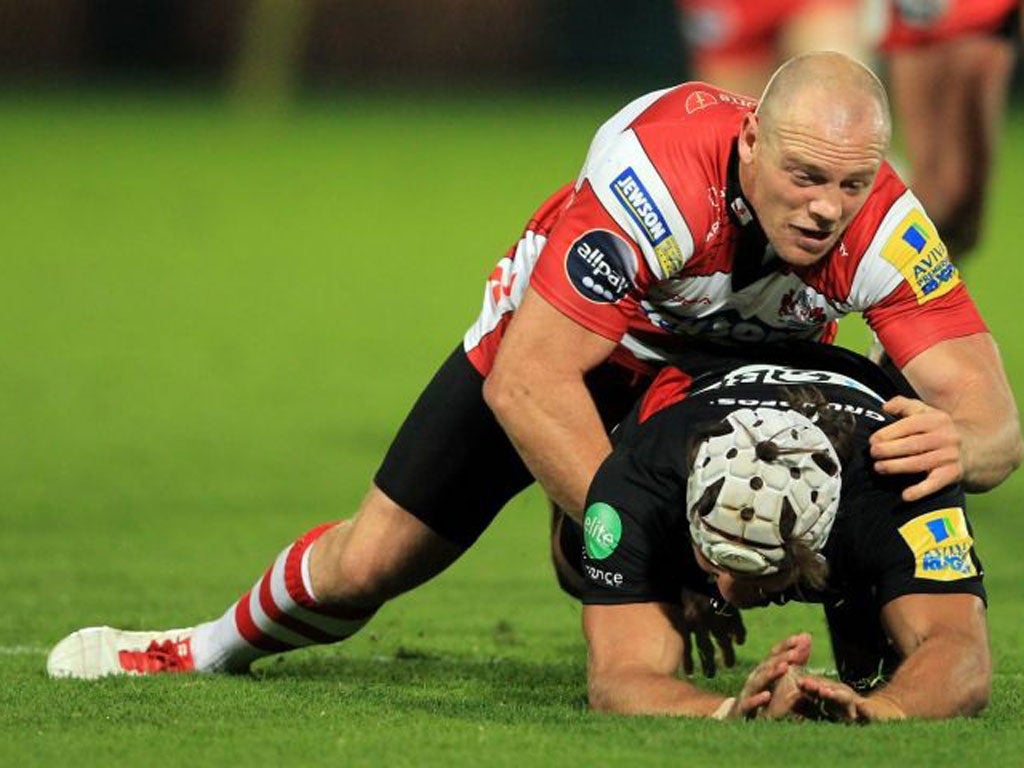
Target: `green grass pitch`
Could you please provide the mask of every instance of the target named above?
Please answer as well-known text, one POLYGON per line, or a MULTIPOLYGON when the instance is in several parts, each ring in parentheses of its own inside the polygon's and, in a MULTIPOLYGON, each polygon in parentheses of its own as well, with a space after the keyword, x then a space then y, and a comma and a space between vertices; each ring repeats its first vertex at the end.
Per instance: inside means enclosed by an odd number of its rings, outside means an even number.
MULTIPOLYGON (((971 504, 987 572, 995 675, 993 703, 980 720, 851 728, 827 724, 693 722, 594 715, 586 710, 579 608, 558 591, 546 560, 546 512, 535 489, 514 501, 476 547, 440 579, 390 605, 352 642, 260 662, 251 677, 52 682, 44 678, 45 651, 67 631, 93 623, 149 629, 193 623, 220 614, 293 536, 317 523, 351 514, 400 419, 426 379, 477 314, 484 279, 542 197, 577 172, 593 128, 618 107, 621 97, 428 99, 346 97, 267 123, 243 119, 210 102, 119 96, 0 98, 0 488, 0 765, 317 765, 801 765, 1020 766, 1024 744, 1023 474, 971 504)), ((985 245, 965 269, 968 281, 996 335, 1017 389, 1024 387, 1024 338, 1018 329, 1022 294, 1020 180, 1024 174, 1024 119, 1015 115, 1007 127, 985 245)), ((814 665, 831 666, 823 623, 814 607, 746 613, 752 637, 739 656, 747 669, 784 633, 809 628, 819 640, 814 665)), ((863 349, 864 329, 851 322, 840 339, 863 349)), ((745 672, 716 677, 714 687, 735 692, 745 672)))

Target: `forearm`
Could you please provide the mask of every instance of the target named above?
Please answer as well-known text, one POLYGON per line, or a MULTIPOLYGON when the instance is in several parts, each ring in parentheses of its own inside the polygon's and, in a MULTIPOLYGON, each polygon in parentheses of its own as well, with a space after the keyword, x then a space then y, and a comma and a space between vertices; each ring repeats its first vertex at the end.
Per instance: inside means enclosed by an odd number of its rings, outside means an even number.
POLYGON ((972 716, 977 714, 987 705, 990 694, 990 672, 987 654, 979 653, 976 644, 960 636, 944 636, 924 641, 900 666, 889 683, 866 698, 873 704, 874 719, 897 719, 904 717, 939 719, 960 716, 972 716))
POLYGON ((903 372, 925 403, 948 414, 956 431, 959 446, 959 478, 966 489, 976 492, 988 490, 998 485, 1021 463, 1022 449, 1019 420, 1015 399, 1004 371, 997 347, 989 334, 983 333, 943 342, 920 354, 904 365, 903 372))
POLYGON ((541 377, 522 377, 498 393, 491 393, 488 403, 528 468, 550 497, 577 520, 581 521, 588 488, 599 466, 611 451, 611 446, 591 396, 581 377, 577 380, 565 379, 546 380, 541 377))
POLYGON ((727 699, 721 695, 705 691, 675 677, 637 670, 628 672, 620 672, 591 677, 588 687, 588 697, 590 708, 602 712, 635 715, 666 715, 696 717, 714 717, 727 699))
POLYGON ((996 420, 974 419, 954 414, 954 422, 959 428, 962 440, 961 453, 963 465, 963 486, 967 491, 977 493, 987 491, 999 485, 1020 465, 1022 448, 1021 437, 1016 409, 1012 409, 1012 417, 996 420))

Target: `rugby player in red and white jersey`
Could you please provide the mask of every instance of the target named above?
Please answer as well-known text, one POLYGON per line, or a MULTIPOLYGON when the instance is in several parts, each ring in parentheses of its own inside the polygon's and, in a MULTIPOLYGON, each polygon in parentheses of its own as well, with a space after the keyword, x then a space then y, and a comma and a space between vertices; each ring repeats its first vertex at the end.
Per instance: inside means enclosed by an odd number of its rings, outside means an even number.
POLYGON ((897 125, 904 138, 904 151, 909 162, 909 181, 956 260, 978 245, 991 173, 1015 59, 1015 40, 1019 34, 1020 0, 888 0, 881 6, 875 34, 887 63, 897 125))
POLYGON ((779 70, 759 104, 698 83, 647 95, 624 108, 598 131, 578 180, 547 201, 487 283, 483 314, 424 391, 401 428, 354 519, 317 527, 286 548, 258 582, 217 620, 166 632, 123 632, 104 626, 77 631, 57 644, 47 660, 50 675, 81 677, 180 670, 223 671, 245 670, 256 658, 302 646, 339 641, 361 628, 384 602, 437 575, 471 545, 509 499, 536 479, 555 502, 579 520, 595 471, 611 450, 608 433, 676 345, 704 337, 757 345, 788 337, 827 341, 838 316, 862 311, 922 399, 896 397, 884 406, 898 421, 872 434, 874 469, 880 473, 921 475, 903 493, 910 502, 958 481, 979 491, 999 484, 1020 461, 1021 445, 1016 410, 997 351, 923 209, 883 161, 891 131, 884 89, 869 69, 840 54, 813 54, 793 60, 779 70))

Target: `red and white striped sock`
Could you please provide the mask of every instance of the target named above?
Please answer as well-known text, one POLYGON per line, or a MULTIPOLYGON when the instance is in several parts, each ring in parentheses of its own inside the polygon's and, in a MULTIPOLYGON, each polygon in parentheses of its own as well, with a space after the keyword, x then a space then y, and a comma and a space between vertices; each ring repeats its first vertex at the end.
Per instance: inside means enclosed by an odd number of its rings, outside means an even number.
POLYGON ((312 592, 309 570, 309 557, 312 543, 335 524, 329 522, 309 531, 282 552, 255 585, 218 619, 197 626, 190 642, 197 671, 243 671, 256 659, 310 645, 335 643, 352 635, 369 620, 374 612, 363 610, 347 612, 337 607, 328 608, 319 604, 312 592))

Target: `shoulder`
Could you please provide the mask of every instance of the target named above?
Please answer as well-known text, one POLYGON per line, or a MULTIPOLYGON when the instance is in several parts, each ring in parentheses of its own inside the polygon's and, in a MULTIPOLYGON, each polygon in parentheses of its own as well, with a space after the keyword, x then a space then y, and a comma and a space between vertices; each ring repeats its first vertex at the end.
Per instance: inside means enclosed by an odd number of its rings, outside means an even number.
POLYGON ((706 231, 711 226, 717 197, 709 203, 709 194, 724 185, 729 154, 743 117, 755 107, 754 102, 701 83, 689 83, 656 92, 635 100, 602 126, 592 143, 577 184, 589 183, 601 205, 638 244, 656 280, 678 272, 704 240, 706 231))
POLYGON ((843 253, 834 266, 846 282, 849 302, 857 310, 870 309, 891 294, 902 284, 907 283, 919 305, 943 296, 960 284, 959 274, 950 262, 946 247, 917 197, 906 186, 886 163, 880 172, 869 198, 844 235, 842 243, 843 253))

